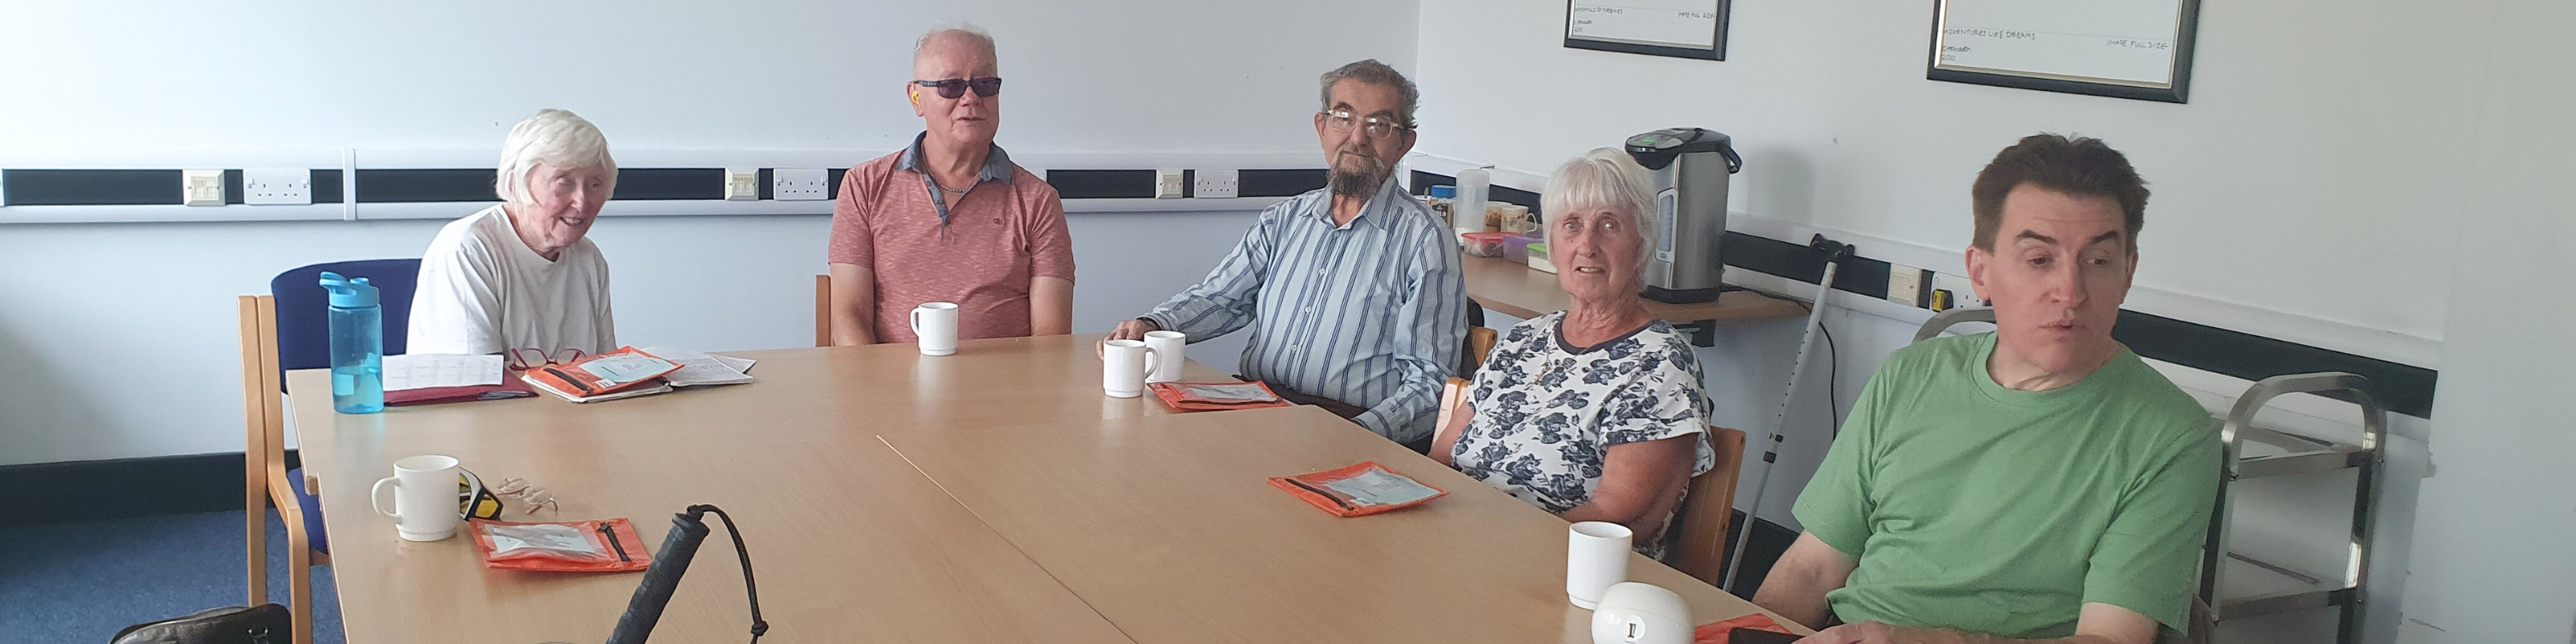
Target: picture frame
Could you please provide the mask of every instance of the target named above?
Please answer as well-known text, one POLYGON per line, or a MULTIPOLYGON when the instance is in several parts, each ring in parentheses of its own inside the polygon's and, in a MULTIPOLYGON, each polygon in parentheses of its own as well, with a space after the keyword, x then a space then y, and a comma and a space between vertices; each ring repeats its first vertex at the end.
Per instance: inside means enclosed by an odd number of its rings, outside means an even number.
POLYGON ((1926 79, 1930 80, 2186 104, 2200 0, 1935 0, 1926 79))
POLYGON ((1569 48, 1717 61, 1724 61, 1731 0, 1568 0, 1563 46, 1569 48), (1710 34, 1703 40, 1700 33, 1710 34))

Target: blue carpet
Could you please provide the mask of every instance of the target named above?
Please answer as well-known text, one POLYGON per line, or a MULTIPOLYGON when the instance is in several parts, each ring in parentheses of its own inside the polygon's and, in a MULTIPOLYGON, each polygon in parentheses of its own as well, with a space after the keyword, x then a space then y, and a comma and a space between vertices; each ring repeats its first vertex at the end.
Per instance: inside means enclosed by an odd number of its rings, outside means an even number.
MULTIPOLYGON (((245 599, 243 512, 232 511, 0 529, 0 626, 0 643, 104 643, 127 625, 181 616, 208 608, 242 605, 245 599)), ((313 568, 316 607, 312 608, 317 642, 337 644, 343 641, 330 566, 313 568)), ((288 604, 288 582, 283 525, 272 511, 268 520, 269 601, 288 604)))

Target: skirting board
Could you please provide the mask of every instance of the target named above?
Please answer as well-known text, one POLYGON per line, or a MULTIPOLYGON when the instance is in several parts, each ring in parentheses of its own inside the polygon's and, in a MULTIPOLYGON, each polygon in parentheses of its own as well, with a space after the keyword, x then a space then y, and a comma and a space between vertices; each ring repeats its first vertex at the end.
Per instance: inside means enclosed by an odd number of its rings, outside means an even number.
MULTIPOLYGON (((244 509, 244 453, 220 453, 0 466, 0 490, 20 491, 10 512, 0 514, 0 527, 53 524, 244 509)), ((300 466, 296 450, 286 450, 288 469, 300 466)))

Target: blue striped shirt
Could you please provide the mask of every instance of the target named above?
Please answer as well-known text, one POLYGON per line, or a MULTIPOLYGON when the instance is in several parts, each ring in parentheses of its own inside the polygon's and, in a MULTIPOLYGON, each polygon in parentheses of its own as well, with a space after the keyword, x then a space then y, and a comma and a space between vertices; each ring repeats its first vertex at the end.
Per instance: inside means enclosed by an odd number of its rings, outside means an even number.
POLYGON ((1320 189, 1291 198, 1266 210, 1238 245, 1203 281, 1143 315, 1162 329, 1180 331, 1193 343, 1251 326, 1253 334, 1242 358, 1242 375, 1368 409, 1352 420, 1370 431, 1403 443, 1431 435, 1441 386, 1454 371, 1467 330, 1461 261, 1454 235, 1419 202, 1390 182, 1348 226, 1333 223, 1328 189, 1320 189))

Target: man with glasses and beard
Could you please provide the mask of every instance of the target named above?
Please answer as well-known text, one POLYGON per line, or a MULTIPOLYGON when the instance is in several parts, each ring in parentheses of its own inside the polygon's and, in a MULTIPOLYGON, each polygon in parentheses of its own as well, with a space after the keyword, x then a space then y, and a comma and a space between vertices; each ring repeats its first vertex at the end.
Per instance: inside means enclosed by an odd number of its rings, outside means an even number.
POLYGON ((994 141, 998 128, 1001 83, 993 38, 970 25, 932 30, 916 43, 913 78, 901 88, 926 129, 905 149, 849 170, 840 185, 827 255, 831 278, 831 333, 836 346, 917 342, 908 321, 912 309, 926 302, 946 302, 958 305, 957 338, 966 339, 1068 334, 1071 330, 1074 260, 1059 191, 1014 163, 994 141))
POLYGON ((1440 388, 1455 366, 1467 328, 1459 248, 1447 227, 1391 180, 1394 166, 1413 146, 1418 89, 1403 75, 1378 61, 1363 59, 1321 77, 1322 107, 1313 122, 1331 169, 1329 187, 1296 196, 1267 209, 1238 245, 1205 279, 1138 318, 1122 323, 1107 339, 1139 339, 1155 329, 1183 332, 1193 344, 1250 326, 1253 334, 1240 362, 1244 378, 1262 381, 1290 401, 1324 407, 1375 433, 1422 452, 1429 448, 1440 388))

